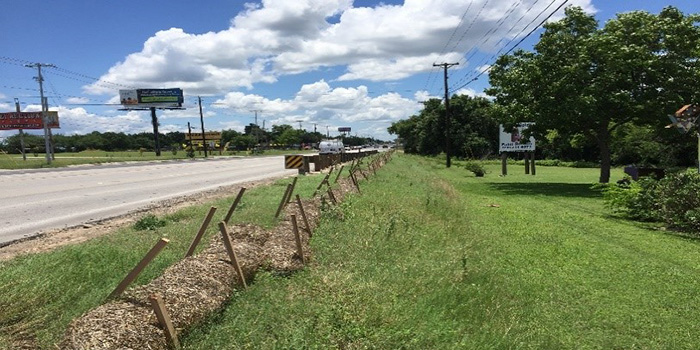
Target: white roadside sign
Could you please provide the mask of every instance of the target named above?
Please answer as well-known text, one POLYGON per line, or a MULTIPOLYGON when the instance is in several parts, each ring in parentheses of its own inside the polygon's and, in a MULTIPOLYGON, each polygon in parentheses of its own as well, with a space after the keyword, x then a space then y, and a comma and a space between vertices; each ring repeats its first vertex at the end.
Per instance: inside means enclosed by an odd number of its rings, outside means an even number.
POLYGON ((535 124, 530 122, 525 123, 520 123, 512 133, 505 132, 503 125, 499 125, 499 152, 524 152, 535 151, 535 140, 533 136, 528 139, 525 139, 523 133, 529 126, 535 124))

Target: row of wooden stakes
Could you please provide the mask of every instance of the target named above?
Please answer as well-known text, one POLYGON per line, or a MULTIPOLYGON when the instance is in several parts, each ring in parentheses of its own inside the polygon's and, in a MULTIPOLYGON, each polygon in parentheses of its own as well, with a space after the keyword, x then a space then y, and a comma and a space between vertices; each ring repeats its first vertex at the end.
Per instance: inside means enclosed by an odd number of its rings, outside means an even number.
MULTIPOLYGON (((246 188, 242 187, 239 191, 224 219, 218 225, 226 251, 237 276, 243 288, 247 290, 247 283, 231 240, 231 235, 228 229, 228 223, 241 200, 246 188)), ((148 265, 165 247, 170 241, 165 238, 161 238, 144 257, 127 275, 110 294, 107 299, 118 298, 148 265)), ((177 335, 162 298, 159 294, 153 294, 149 296, 149 300, 159 323, 164 331, 170 345, 176 349, 180 348, 177 335)), ((335 205, 338 201, 334 193, 329 179, 335 171, 332 166, 311 196, 315 197, 322 192, 321 200, 325 201, 326 196, 335 205), (321 190, 325 186, 327 187, 325 191, 321 190)), ((216 207, 211 207, 187 251, 185 257, 192 256, 204 235, 217 209, 216 207)), ((362 159, 355 159, 349 166, 349 177, 357 191, 361 194, 358 180, 358 173, 367 181, 368 177, 361 167, 362 159)), ((288 184, 275 214, 275 218, 279 217, 284 208, 291 202, 298 177, 294 177, 292 183, 288 184)), ((301 260, 302 264, 306 264, 301 237, 296 215, 290 215, 298 256, 301 260)), ((295 197, 295 203, 298 207, 304 224, 304 230, 311 239, 312 231, 303 204, 298 193, 295 197)), ((378 168, 390 159, 392 152, 386 152, 368 164, 367 170, 375 174, 378 168)), ((346 166, 341 164, 333 182, 335 185, 346 166)))

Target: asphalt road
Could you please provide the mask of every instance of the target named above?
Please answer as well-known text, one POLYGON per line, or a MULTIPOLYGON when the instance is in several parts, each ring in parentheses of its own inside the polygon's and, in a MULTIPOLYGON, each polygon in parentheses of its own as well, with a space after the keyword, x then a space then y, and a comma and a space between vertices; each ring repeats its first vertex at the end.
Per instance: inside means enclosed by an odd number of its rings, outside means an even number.
POLYGON ((121 215, 163 200, 208 190, 227 185, 295 174, 297 170, 284 170, 284 156, 251 158, 229 158, 189 161, 175 161, 148 163, 102 165, 59 169, 13 170, 0 170, 0 245, 9 242, 38 234, 42 231, 74 226, 93 221, 121 215))

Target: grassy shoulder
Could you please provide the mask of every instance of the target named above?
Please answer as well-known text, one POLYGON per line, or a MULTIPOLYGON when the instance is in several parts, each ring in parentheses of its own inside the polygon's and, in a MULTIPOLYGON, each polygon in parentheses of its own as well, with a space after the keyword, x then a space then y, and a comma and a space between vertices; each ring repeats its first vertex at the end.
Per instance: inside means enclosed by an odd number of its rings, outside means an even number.
MULTIPOLYGON (((14 154, 0 153, 0 169, 21 169, 54 168, 86 164, 98 164, 118 162, 123 162, 169 160, 189 160, 185 151, 180 150, 174 154, 168 151, 163 151, 160 156, 156 156, 155 152, 124 151, 116 152, 112 152, 97 150, 88 150, 80 152, 71 152, 57 153, 51 165, 46 164, 46 155, 43 153, 32 154, 32 153, 27 154, 25 162, 20 154, 14 154)), ((207 154, 211 157, 237 157, 260 156, 275 156, 289 154, 301 154, 314 152, 307 150, 303 151, 295 150, 266 150, 262 153, 249 151, 230 151, 222 152, 214 151, 207 154)), ((195 159, 204 159, 204 153, 200 151, 195 152, 195 159)))
MULTIPOLYGON (((488 164, 486 177, 476 178, 457 163, 447 170, 441 161, 397 154, 371 181, 361 181, 362 195, 348 196, 338 209, 326 210, 311 242, 315 257, 307 269, 288 277, 261 272, 247 291, 234 295, 227 308, 181 338, 184 349, 335 348, 434 349, 695 349, 700 338, 700 328, 694 320, 699 310, 697 286, 700 278, 700 241, 679 237, 609 215, 598 193, 589 188, 598 179, 598 170, 550 167, 538 168, 538 176, 524 175, 521 167, 511 166, 507 177, 498 177, 499 164, 488 164)), ((0 346, 11 336, 34 333, 41 348, 52 348, 70 320, 99 303, 160 236, 167 234, 172 243, 136 283, 145 283, 181 257, 209 206, 192 207, 167 218, 168 225, 153 232, 128 230, 80 245, 0 263, 0 346)), ((248 192, 236 220, 274 225, 271 219, 286 182, 248 192)), ((320 177, 302 177, 297 185, 303 195, 312 193, 320 177)), ((231 202, 231 198, 216 203, 221 218, 231 202)))
POLYGON ((398 156, 371 181, 363 184, 363 195, 348 198, 339 211, 328 211, 312 242, 315 258, 311 267, 290 278, 262 275, 249 291, 235 297, 225 311, 184 338, 185 349, 321 348, 434 349, 597 349, 606 348, 693 349, 700 338, 700 330, 694 318, 698 311, 699 242, 674 236, 610 216, 597 193, 589 188, 598 176, 598 169, 541 168, 537 176, 523 175, 522 167, 512 166, 508 177, 498 177, 498 164, 488 165, 486 178, 476 178, 458 165, 446 170, 438 161, 415 157, 398 156))
MULTIPOLYGON (((218 209, 203 241, 207 242, 212 235, 218 234, 217 222, 223 220, 237 193, 231 193, 229 197, 211 203, 189 207, 175 213, 158 217, 165 225, 154 230, 137 230, 132 226, 121 229, 114 233, 94 239, 85 243, 63 247, 51 252, 21 256, 9 261, 0 262, 0 345, 0 349, 9 349, 20 342, 26 344, 31 348, 52 349, 60 342, 70 321, 87 311, 103 303, 108 295, 154 244, 162 237, 168 238, 170 243, 134 282, 138 285, 145 284, 161 274, 167 267, 182 259, 211 206, 218 209)), ((275 211, 290 179, 283 179, 271 185, 247 189, 230 223, 252 223, 267 227, 276 226, 275 211)), ((300 177, 296 187, 301 197, 310 197, 320 177, 300 177)), ((200 244, 200 250, 207 244, 200 244)))

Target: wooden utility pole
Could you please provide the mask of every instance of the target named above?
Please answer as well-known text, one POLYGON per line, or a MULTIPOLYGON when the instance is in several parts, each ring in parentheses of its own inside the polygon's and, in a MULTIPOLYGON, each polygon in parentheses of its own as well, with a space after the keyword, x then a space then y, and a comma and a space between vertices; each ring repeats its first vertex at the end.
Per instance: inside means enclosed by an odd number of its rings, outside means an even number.
POLYGON ((206 141, 204 124, 202 108, 201 97, 198 96, 199 110, 201 126, 202 137, 204 152, 204 157, 207 158, 208 154, 208 149, 206 141))
POLYGON ((156 108, 154 107, 150 107, 154 136, 155 150, 155 152, 156 156, 160 156, 161 154, 159 142, 158 119, 157 121, 156 108))
POLYGON ((55 67, 55 65, 38 63, 34 63, 25 65, 25 67, 32 68, 37 68, 38 72, 38 75, 35 79, 39 82, 41 104, 42 110, 42 118, 44 134, 45 142, 45 148, 46 158, 47 164, 51 164, 52 157, 51 156, 51 147, 49 133, 49 126, 47 113, 48 111, 48 107, 45 101, 43 90, 43 77, 41 71, 42 66, 45 67, 55 67))
POLYGON ((458 62, 456 63, 449 63, 433 64, 434 67, 443 67, 444 73, 444 83, 445 105, 445 142, 446 164, 447 168, 451 167, 450 141, 451 125, 450 119, 449 100, 448 80, 448 76, 447 71, 449 67, 454 66, 459 64, 458 62))

